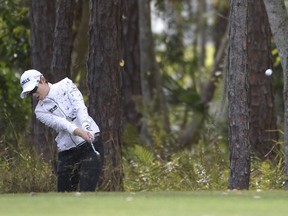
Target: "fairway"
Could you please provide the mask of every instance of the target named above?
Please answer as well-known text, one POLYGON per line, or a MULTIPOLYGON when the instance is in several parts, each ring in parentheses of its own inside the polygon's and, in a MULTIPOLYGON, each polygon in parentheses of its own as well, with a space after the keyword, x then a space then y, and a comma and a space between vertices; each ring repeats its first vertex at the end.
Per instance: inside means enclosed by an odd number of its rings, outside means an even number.
POLYGON ((154 216, 178 216, 182 215, 217 216, 235 215, 240 216, 264 216, 268 215, 275 216, 280 216, 287 215, 288 209, 288 195, 286 191, 262 191, 258 192, 254 191, 234 191, 230 192, 143 192, 135 193, 121 192, 105 193, 101 192, 93 193, 51 193, 29 194, 8 194, 0 195, 0 216, 25 215, 29 216, 56 215, 62 216, 67 215, 79 215, 88 216, 92 215, 103 216, 154 216))

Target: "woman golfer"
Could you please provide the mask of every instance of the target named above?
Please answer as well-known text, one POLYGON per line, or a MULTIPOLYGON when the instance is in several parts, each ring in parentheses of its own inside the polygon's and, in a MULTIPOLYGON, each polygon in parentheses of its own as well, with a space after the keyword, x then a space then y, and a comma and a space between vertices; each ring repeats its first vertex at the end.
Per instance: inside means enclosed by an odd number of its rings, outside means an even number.
POLYGON ((38 103, 34 111, 38 119, 47 126, 55 129, 58 134, 55 140, 57 144, 58 152, 57 179, 57 188, 59 192, 80 190, 81 191, 95 191, 102 169, 103 153, 103 147, 99 128, 95 122, 88 114, 87 108, 84 103, 83 96, 74 83, 68 77, 54 84, 48 83, 43 75, 37 70, 32 69, 24 72, 21 77, 20 83, 23 90, 20 96, 22 99, 30 95, 37 99, 38 103))

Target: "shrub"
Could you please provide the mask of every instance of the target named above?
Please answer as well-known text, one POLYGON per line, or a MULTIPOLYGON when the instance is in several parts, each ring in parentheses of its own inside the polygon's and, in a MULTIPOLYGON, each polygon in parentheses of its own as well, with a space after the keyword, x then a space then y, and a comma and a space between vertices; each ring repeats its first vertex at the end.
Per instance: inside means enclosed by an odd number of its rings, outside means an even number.
MULTIPOLYGON (((200 144, 192 151, 185 150, 172 154, 169 160, 164 160, 159 157, 153 155, 150 151, 139 145, 135 145, 124 150, 123 164, 125 177, 124 176, 125 190, 128 191, 167 191, 175 190, 179 191, 204 190, 222 190, 227 188, 228 176, 228 169, 226 156, 222 153, 221 155, 208 153, 208 149, 204 144, 200 144)), ((217 151, 221 151, 219 148, 217 151)))
MULTIPOLYGON (((126 191, 160 191, 175 190, 180 191, 203 190, 227 190, 229 177, 229 154, 227 141, 222 137, 218 135, 216 129, 207 127, 209 131, 204 133, 198 143, 193 145, 190 149, 183 149, 176 152, 166 147, 162 149, 165 153, 163 158, 159 148, 152 152, 150 146, 140 145, 133 131, 129 136, 126 134, 124 138, 125 144, 123 150, 124 187, 126 191)), ((264 161, 252 157, 251 164, 250 189, 260 189, 264 190, 281 189, 284 182, 284 154, 283 145, 281 145, 277 157, 278 162, 272 161, 264 161)), ((156 132, 153 136, 157 136, 156 132)))
POLYGON ((37 154, 32 147, 29 147, 29 145, 18 139, 17 143, 13 145, 13 144, 6 142, 4 137, 2 137, 0 143, 4 147, 0 154, 0 193, 42 192, 55 191, 56 179, 50 164, 45 163, 37 154))

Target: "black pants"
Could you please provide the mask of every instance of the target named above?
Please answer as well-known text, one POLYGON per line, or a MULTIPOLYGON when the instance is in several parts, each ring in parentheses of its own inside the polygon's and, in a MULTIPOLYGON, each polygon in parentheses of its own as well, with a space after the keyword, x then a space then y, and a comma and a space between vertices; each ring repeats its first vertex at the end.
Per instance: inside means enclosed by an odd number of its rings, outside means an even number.
POLYGON ((68 192, 75 191, 79 188, 80 191, 95 191, 97 186, 102 169, 103 163, 103 146, 102 141, 100 136, 93 143, 94 147, 101 155, 97 155, 94 151, 90 143, 86 142, 82 145, 59 153, 58 155, 57 178, 58 176, 57 184, 58 192, 68 192))

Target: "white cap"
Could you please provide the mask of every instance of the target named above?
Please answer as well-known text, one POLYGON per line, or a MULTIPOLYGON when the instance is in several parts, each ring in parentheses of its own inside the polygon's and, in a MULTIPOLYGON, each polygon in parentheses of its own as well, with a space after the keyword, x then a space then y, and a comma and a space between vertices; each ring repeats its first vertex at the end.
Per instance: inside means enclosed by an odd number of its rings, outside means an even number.
POLYGON ((21 76, 20 81, 21 86, 23 90, 20 95, 20 96, 22 99, 26 97, 28 93, 34 89, 38 84, 40 82, 40 78, 42 75, 43 74, 38 71, 33 69, 25 71, 21 76))

